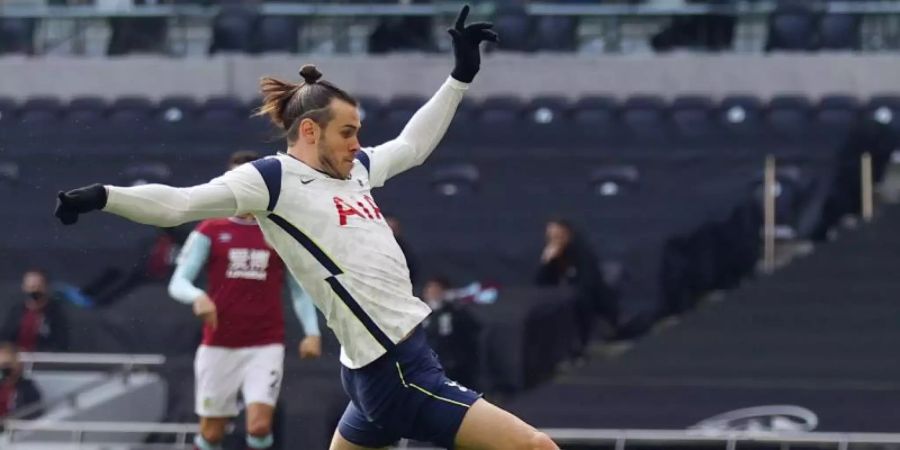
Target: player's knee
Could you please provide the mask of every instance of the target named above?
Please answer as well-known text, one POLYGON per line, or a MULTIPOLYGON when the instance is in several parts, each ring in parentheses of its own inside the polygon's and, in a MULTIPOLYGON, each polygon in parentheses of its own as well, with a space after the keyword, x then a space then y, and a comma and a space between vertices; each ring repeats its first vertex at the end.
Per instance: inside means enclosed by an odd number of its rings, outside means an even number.
POLYGON ((211 444, 215 445, 219 444, 224 440, 224 436, 225 432, 223 427, 213 426, 201 426, 201 434, 204 440, 211 444))
POLYGON ((248 425, 247 431, 250 435, 258 437, 263 437, 269 435, 271 432, 271 424, 266 420, 260 419, 251 421, 248 425))
POLYGON ((535 431, 531 437, 530 441, 529 450, 560 450, 547 434, 541 432, 535 431))

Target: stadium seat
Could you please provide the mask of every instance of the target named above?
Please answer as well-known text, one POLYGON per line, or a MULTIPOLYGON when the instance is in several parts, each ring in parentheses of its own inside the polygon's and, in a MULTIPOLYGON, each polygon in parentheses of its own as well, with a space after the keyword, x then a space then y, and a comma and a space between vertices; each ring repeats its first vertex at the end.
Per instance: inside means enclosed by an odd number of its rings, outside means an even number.
POLYGON ((208 123, 225 123, 238 125, 245 120, 249 113, 245 108, 245 104, 233 97, 211 97, 204 102, 201 108, 200 121, 208 123))
POLYGON ((892 95, 877 95, 871 97, 865 108, 865 112, 866 116, 875 120, 880 123, 891 125, 897 128, 900 121, 900 96, 892 95))
POLYGON ((11 17, 0 17, 0 54, 9 53, 32 54, 34 49, 33 46, 33 41, 36 24, 34 19, 11 17))
POLYGON ((480 179, 480 173, 478 169, 475 165, 466 163, 458 163, 449 165, 435 169, 432 173, 430 181, 431 186, 434 193, 440 196, 449 197, 472 194, 477 190, 480 179))
POLYGON ((845 133, 856 123, 860 116, 860 105, 856 97, 848 95, 830 95, 822 98, 817 105, 815 113, 816 125, 822 130, 829 133, 845 133))
POLYGON ((254 51, 261 53, 275 52, 292 53, 296 53, 299 48, 299 43, 298 30, 299 22, 295 17, 289 16, 261 16, 257 22, 254 30, 254 51))
POLYGON ((12 124, 12 123, 16 117, 17 110, 17 106, 16 102, 13 98, 7 97, 0 97, 0 127, 4 127, 12 124))
POLYGON ((770 16, 768 20, 768 34, 765 46, 766 51, 778 50, 797 51, 805 51, 814 50, 816 45, 817 23, 815 15, 809 10, 808 6, 800 2, 793 2, 779 7, 770 16))
POLYGON ((668 135, 667 130, 666 112, 667 108, 666 102, 660 97, 648 95, 638 95, 629 98, 624 102, 622 110, 622 121, 635 140, 642 141, 656 141, 665 139, 668 135))
POLYGON ((566 98, 559 96, 538 96, 529 101, 524 107, 524 119, 528 125, 521 130, 524 135, 523 138, 532 144, 541 155, 551 152, 556 153, 568 150, 572 145, 559 145, 564 141, 570 141, 573 127, 568 117, 569 109, 569 103, 566 98))
MULTIPOLYGON (((199 106, 194 98, 183 96, 173 96, 164 98, 159 102, 154 112, 153 122, 155 131, 152 138, 173 149, 172 143, 189 142, 197 135, 194 128, 198 120, 199 106)), ((154 153, 166 149, 155 145, 147 150, 154 153)))
POLYGON ((710 98, 699 96, 682 96, 674 99, 671 104, 670 109, 669 116, 679 136, 690 139, 701 139, 708 138, 714 135, 718 129, 714 121, 713 114, 715 106, 710 98))
POLYGON ((861 46, 861 17, 849 14, 826 14, 820 19, 819 26, 819 46, 822 49, 835 50, 858 50, 861 46))
POLYGON ((140 97, 120 97, 112 102, 110 108, 109 121, 117 126, 135 126, 144 124, 152 118, 153 113, 156 109, 153 104, 149 99, 140 97))
POLYGON ((610 165, 597 167, 591 170, 590 177, 590 184, 592 193, 597 196, 608 197, 625 195, 633 191, 638 188, 640 180, 640 173, 637 167, 630 165, 610 165))
POLYGON ((62 109, 62 105, 59 99, 54 97, 33 97, 26 100, 21 106, 19 118, 22 124, 48 125, 54 122, 60 118, 60 113, 62 109))
POLYGON ((572 16, 543 16, 536 19, 536 28, 535 32, 537 41, 536 44, 537 49, 548 51, 574 51, 577 47, 577 33, 578 19, 572 16))
POLYGON ((254 32, 259 15, 255 10, 239 5, 225 5, 213 20, 212 40, 209 53, 230 52, 250 53, 253 49, 254 32))
POLYGON ((524 109, 524 104, 520 98, 511 96, 497 96, 486 98, 480 105, 478 119, 482 124, 493 126, 505 126, 512 125, 518 122, 524 109))
POLYGON ((68 139, 79 139, 84 140, 90 137, 96 137, 108 128, 105 122, 108 104, 103 98, 97 97, 76 97, 69 102, 65 110, 64 121, 62 132, 66 135, 68 139))
POLYGON ((598 143, 606 143, 619 134, 619 109, 618 104, 612 96, 587 96, 576 99, 569 109, 569 116, 572 132, 570 138, 573 143, 593 154, 594 150, 586 147, 598 143))
POLYGON ((524 104, 520 98, 512 96, 496 96, 487 98, 479 105, 475 124, 476 134, 478 138, 476 145, 490 145, 492 152, 501 152, 511 147, 498 145, 505 142, 522 142, 526 139, 525 134, 521 132, 520 126, 523 118, 524 104))
POLYGON ((192 121, 195 117, 199 108, 197 102, 191 97, 173 96, 175 97, 166 97, 158 103, 156 120, 160 122, 169 123, 177 123, 185 121, 192 121))
POLYGON ((759 133, 762 114, 762 104, 758 98, 750 96, 743 96, 739 95, 726 97, 721 101, 717 113, 717 122, 725 129, 733 134, 748 137, 759 133))
POLYGON ((796 138, 802 136, 808 132, 811 116, 811 106, 807 98, 799 95, 780 95, 771 99, 768 105, 766 116, 766 122, 769 128, 779 135, 785 137, 796 138))

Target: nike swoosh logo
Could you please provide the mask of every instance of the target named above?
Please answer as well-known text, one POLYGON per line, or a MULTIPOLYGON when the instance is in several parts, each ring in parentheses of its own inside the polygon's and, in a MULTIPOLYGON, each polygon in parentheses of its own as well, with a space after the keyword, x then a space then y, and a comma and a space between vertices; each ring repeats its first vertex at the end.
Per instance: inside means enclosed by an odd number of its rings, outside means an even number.
POLYGON ((300 179, 301 183, 305 185, 310 183, 314 181, 316 179, 300 179))

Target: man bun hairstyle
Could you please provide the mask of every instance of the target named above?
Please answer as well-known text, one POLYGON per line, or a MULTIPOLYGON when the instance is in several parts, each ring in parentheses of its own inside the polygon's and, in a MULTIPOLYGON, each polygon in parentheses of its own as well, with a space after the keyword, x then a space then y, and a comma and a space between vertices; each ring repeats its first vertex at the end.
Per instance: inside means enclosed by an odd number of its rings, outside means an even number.
POLYGON ((282 131, 290 146, 298 139, 299 125, 303 119, 309 118, 324 128, 332 118, 330 103, 335 98, 355 106, 359 105, 357 100, 348 93, 329 82, 322 79, 323 75, 315 65, 307 64, 300 67, 299 74, 303 81, 296 83, 287 82, 268 76, 261 78, 260 87, 264 100, 254 116, 268 116, 271 122, 282 131))

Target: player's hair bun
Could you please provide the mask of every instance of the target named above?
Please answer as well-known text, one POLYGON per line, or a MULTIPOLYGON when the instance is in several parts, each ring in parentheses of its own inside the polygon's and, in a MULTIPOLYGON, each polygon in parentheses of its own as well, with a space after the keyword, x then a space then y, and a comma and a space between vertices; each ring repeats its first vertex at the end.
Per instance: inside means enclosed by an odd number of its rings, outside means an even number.
POLYGON ((315 65, 307 64, 302 66, 299 72, 300 76, 304 79, 304 82, 308 84, 312 84, 316 82, 322 78, 322 73, 317 69, 315 65))

